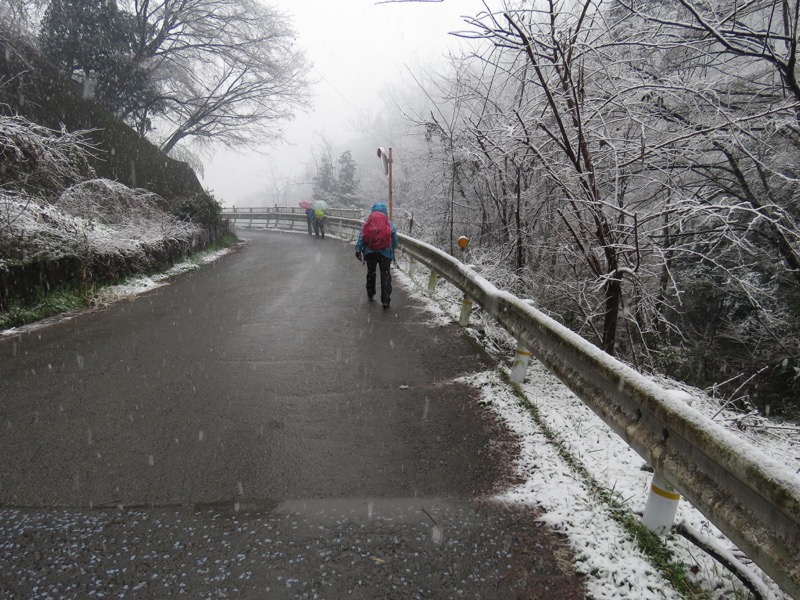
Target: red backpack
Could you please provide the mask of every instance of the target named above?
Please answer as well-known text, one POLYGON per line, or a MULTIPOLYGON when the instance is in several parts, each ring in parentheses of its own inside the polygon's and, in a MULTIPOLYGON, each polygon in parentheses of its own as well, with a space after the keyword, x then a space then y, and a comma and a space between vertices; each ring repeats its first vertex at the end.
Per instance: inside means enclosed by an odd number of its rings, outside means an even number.
POLYGON ((362 240, 367 247, 371 250, 383 250, 389 248, 392 242, 392 228, 388 217, 383 212, 375 211, 370 214, 364 224, 362 230, 362 240))

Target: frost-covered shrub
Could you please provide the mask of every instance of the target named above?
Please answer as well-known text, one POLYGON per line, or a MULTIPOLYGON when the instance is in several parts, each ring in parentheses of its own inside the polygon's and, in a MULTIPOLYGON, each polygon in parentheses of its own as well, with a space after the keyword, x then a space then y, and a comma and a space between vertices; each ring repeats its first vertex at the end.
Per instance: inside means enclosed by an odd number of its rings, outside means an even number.
POLYGON ((177 217, 184 220, 189 220, 193 222, 207 227, 219 224, 221 219, 221 207, 218 201, 208 194, 192 194, 194 195, 180 197, 175 199, 170 202, 170 212, 177 217))
POLYGON ((59 132, 35 124, 21 117, 0 115, 0 187, 9 190, 15 190, 46 197, 57 194, 66 186, 95 176, 90 160, 94 148, 87 142, 83 131, 69 132, 63 130, 59 132))
POLYGON ((475 270, 483 275, 499 288, 510 291, 515 294, 524 297, 530 296, 531 290, 531 282, 523 279, 514 267, 513 248, 479 246, 470 250, 466 256, 466 262, 475 270))
POLYGON ((69 256, 86 257, 117 254, 136 260, 143 257, 146 248, 173 242, 188 243, 198 230, 196 225, 182 221, 159 208, 160 197, 146 191, 131 189, 119 183, 107 180, 90 180, 68 188, 55 203, 19 193, 0 190, 0 261, 19 262, 51 260, 69 256))
POLYGON ((118 224, 133 220, 158 220, 162 218, 165 211, 158 207, 164 204, 164 200, 158 195, 142 189, 132 189, 120 183, 105 179, 96 179, 76 184, 65 190, 59 197, 55 204, 63 211, 75 217, 83 218, 93 222, 105 224, 118 224))
POLYGON ((57 259, 67 256, 87 257, 96 254, 120 254, 134 257, 146 246, 190 239, 196 227, 169 214, 166 210, 166 202, 159 196, 144 190, 131 189, 122 184, 105 179, 94 179, 94 171, 89 164, 92 148, 85 140, 82 132, 58 132, 32 123, 20 117, 0 116, 0 267, 10 262, 19 263, 57 259))

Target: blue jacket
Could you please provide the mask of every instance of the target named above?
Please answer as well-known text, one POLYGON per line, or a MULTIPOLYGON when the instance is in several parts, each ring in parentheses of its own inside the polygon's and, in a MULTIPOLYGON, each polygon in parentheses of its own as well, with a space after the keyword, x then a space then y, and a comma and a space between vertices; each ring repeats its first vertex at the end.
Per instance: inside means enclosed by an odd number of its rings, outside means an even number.
MULTIPOLYGON (((365 244, 362 238, 362 234, 360 231, 355 247, 356 252, 363 252, 365 255, 373 252, 377 252, 393 261, 394 257, 394 249, 398 247, 399 241, 397 235, 397 231, 394 223, 390 222, 392 230, 392 242, 390 247, 382 250, 372 250, 365 244)), ((388 217, 388 210, 385 204, 378 202, 373 205, 370 212, 381 212, 388 217)))

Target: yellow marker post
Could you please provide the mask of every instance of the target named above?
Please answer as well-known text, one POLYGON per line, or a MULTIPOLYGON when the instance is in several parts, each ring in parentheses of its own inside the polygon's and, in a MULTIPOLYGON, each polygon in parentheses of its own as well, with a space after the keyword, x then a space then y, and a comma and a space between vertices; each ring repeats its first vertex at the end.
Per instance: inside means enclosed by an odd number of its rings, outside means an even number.
POLYGON ((429 276, 428 286, 427 290, 429 294, 432 294, 435 290, 436 285, 438 281, 439 275, 435 271, 431 270, 430 277, 429 276))
POLYGON ((462 303, 461 311, 460 315, 459 324, 463 327, 467 327, 469 324, 471 312, 473 301, 465 293, 462 303))
POLYGON ((513 362, 512 364, 510 376, 511 381, 517 383, 523 383, 525 379, 526 374, 530 359, 531 354, 519 341, 518 344, 513 362))
POLYGON ((645 526, 656 534, 662 536, 670 531, 677 511, 680 495, 672 486, 657 473, 654 473, 651 481, 650 492, 646 504, 642 520, 645 526))

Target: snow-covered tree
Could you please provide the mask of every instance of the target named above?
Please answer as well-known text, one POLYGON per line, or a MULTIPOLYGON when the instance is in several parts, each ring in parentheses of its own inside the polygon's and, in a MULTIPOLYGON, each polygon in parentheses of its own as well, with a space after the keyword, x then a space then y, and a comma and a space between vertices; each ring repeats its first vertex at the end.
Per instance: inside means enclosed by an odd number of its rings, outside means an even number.
POLYGON ((337 161, 338 165, 336 183, 336 190, 337 202, 343 206, 350 207, 360 207, 359 181, 357 175, 357 165, 353 158, 350 150, 345 150, 339 157, 337 161))
MULTIPOLYGON (((453 61, 447 74, 418 78, 430 103, 402 108, 407 117, 427 139, 429 151, 418 174, 429 183, 424 202, 444 209, 427 213, 441 227, 473 228, 472 262, 492 256, 495 264, 517 272, 516 286, 577 331, 642 368, 665 368, 700 383, 727 379, 726 369, 743 373, 731 386, 732 392, 753 373, 782 370, 784 383, 798 361, 798 276, 797 141, 797 101, 791 72, 796 42, 794 8, 782 2, 728 3, 722 6, 678 0, 672 2, 622 1, 597 6, 590 2, 505 2, 502 10, 475 15, 462 35, 476 41, 470 53, 453 61)), ((447 247, 447 235, 430 240, 447 247)))
POLYGON ((342 151, 334 166, 332 148, 329 142, 323 141, 316 167, 316 172, 313 178, 313 199, 322 200, 338 207, 360 207, 359 184, 356 173, 358 164, 353 160, 351 150, 342 151))
POLYGON ((336 193, 336 176, 331 158, 328 154, 324 154, 321 158, 317 167, 317 172, 313 179, 313 199, 328 202, 334 202, 336 193))
MULTIPOLYGON (((800 357, 797 301, 800 290, 800 212, 797 207, 800 180, 796 166, 800 153, 798 130, 798 92, 795 70, 798 31, 796 6, 782 1, 730 2, 719 5, 678 0, 671 2, 622 2, 618 5, 626 10, 629 28, 649 31, 651 61, 641 64, 649 104, 647 137, 642 146, 642 169, 672 200, 660 237, 666 243, 663 281, 672 281, 674 313, 671 319, 678 324, 695 363, 694 370, 687 364, 680 369, 702 380, 725 378, 731 374, 771 372, 772 381, 798 386, 791 367, 800 357)), ((747 375, 735 376, 731 388, 738 388, 747 375)), ((750 390, 757 394, 764 383, 755 379, 750 390)))

